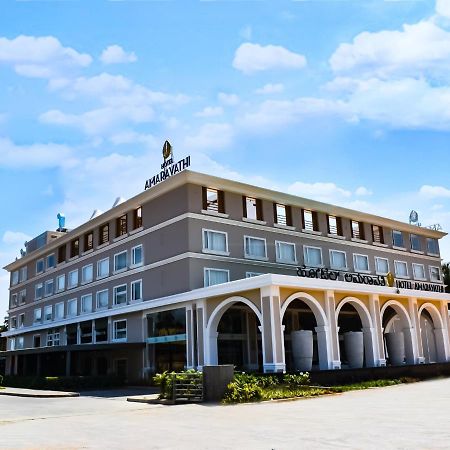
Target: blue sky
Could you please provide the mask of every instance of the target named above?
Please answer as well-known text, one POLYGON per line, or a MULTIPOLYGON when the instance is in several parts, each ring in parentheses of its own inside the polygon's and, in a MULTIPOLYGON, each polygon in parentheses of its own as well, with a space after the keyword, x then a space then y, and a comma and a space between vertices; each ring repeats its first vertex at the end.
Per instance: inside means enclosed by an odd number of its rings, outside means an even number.
MULTIPOLYGON (((16 2, 3 0, 0 18, 0 203, 3 211, 0 223, 0 262, 2 266, 16 257, 25 240, 57 225, 56 213, 65 212, 70 229, 88 219, 94 209, 108 210, 118 195, 128 198, 143 190, 145 180, 159 168, 161 144, 169 138, 178 159, 191 153, 194 170, 220 175, 407 221, 410 209, 417 209, 424 225, 439 223, 450 230, 450 1, 428 1, 193 1, 126 1, 16 2)), ((5 272, 0 275, 0 316, 7 308, 8 278, 5 272)), ((450 261, 450 240, 443 240, 443 257, 450 261)))

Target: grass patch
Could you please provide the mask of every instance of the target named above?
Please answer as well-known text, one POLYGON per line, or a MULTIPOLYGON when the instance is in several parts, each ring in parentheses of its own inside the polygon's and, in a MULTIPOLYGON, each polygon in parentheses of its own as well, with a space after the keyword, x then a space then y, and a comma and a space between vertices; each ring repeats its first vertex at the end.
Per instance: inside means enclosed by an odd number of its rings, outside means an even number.
POLYGON ((305 386, 293 389, 288 386, 281 386, 277 388, 271 388, 263 390, 262 395, 262 400, 276 400, 281 399, 302 398, 306 398, 315 397, 323 395, 336 393, 332 389, 316 387, 311 387, 305 386))
POLYGON ((332 388, 338 392, 346 392, 356 390, 363 390, 371 388, 375 388, 391 386, 402 384, 415 382, 420 381, 413 378, 405 377, 397 379, 386 379, 365 381, 346 385, 337 386, 332 388))

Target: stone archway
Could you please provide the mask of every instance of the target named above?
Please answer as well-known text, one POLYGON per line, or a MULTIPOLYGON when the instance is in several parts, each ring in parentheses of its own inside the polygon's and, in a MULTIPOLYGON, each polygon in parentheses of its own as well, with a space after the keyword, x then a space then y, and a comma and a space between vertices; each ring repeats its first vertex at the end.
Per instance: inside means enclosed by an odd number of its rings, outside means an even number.
POLYGON ((420 307, 418 312, 419 314, 421 333, 422 343, 425 361, 426 363, 441 362, 447 362, 447 348, 445 340, 444 326, 441 315, 435 305, 429 303, 425 303, 420 307))

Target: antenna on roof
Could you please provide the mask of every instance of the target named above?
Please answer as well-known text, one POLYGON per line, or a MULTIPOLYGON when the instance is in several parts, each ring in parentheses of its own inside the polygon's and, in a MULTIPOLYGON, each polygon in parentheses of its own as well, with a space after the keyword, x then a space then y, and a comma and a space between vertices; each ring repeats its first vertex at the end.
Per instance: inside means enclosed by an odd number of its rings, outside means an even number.
POLYGON ((102 214, 102 211, 98 209, 95 209, 92 214, 89 220, 91 220, 97 217, 102 214))
POLYGON ((113 208, 119 205, 124 202, 125 202, 125 199, 122 197, 117 197, 112 207, 113 208))
POLYGON ((62 213, 58 213, 57 216, 59 225, 57 230, 55 231, 62 232, 66 232, 67 230, 65 227, 65 215, 62 213))

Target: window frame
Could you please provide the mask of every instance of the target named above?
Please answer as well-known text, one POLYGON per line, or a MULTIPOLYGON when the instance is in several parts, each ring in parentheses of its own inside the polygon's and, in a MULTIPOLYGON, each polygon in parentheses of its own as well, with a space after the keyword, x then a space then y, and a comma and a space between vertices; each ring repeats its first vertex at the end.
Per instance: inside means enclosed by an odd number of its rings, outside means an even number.
POLYGON ((113 274, 121 273, 127 271, 128 267, 128 252, 127 250, 123 250, 123 251, 116 253, 113 256, 113 274), (123 254, 127 255, 126 256, 125 266, 124 267, 120 269, 116 269, 116 257, 123 254))
POLYGON ((99 228, 98 245, 101 246, 108 244, 110 240, 110 226, 109 222, 99 226, 99 228))
POLYGON ((309 245, 304 245, 303 248, 304 264, 308 267, 312 267, 323 268, 324 266, 323 255, 323 251, 322 247, 313 246, 309 245), (318 265, 312 265, 307 262, 308 258, 307 259, 307 254, 309 249, 319 250, 320 252, 321 263, 318 265))
POLYGON ((358 273, 370 274, 371 273, 369 256, 364 254, 357 253, 353 253, 353 267, 355 272, 358 273), (367 269, 358 269, 356 263, 357 257, 364 257, 367 261, 367 269))
POLYGON ((210 254, 214 254, 226 256, 229 256, 228 243, 228 233, 223 231, 208 229, 202 228, 202 252, 205 253, 210 254), (225 250, 216 250, 207 248, 206 243, 208 239, 206 236, 210 233, 214 233, 218 234, 225 235, 225 250))
POLYGON ((96 310, 107 310, 109 307, 109 289, 103 289, 96 292, 96 310), (99 301, 100 294, 105 293, 106 291, 107 297, 107 305, 105 306, 100 306, 99 301))
POLYGON ((215 286, 227 283, 228 282, 230 282, 230 271, 229 269, 209 268, 204 268, 204 287, 208 287, 215 286), (213 284, 213 285, 206 283, 207 279, 210 281, 210 279, 209 275, 210 271, 217 271, 226 272, 227 274, 227 281, 224 283, 213 284))
POLYGON ((35 287, 35 300, 38 300, 44 298, 44 283, 42 282, 38 282, 40 283, 36 283, 34 287, 35 287), (41 290, 41 294, 42 295, 38 296, 37 292, 39 285, 41 290))
POLYGON ((412 272, 413 278, 414 280, 425 281, 426 279, 426 274, 425 265, 422 263, 412 263, 412 272), (417 277, 415 271, 415 267, 422 267, 423 271, 423 277, 417 277))
POLYGON ((92 293, 88 293, 90 294, 85 294, 81 296, 80 297, 80 314, 89 314, 93 312, 93 297, 92 293), (85 311, 84 308, 84 300, 89 297, 90 297, 90 311, 85 311))
POLYGON ((427 237, 426 246, 427 254, 433 256, 440 256, 439 249, 439 243, 438 239, 434 238, 427 237), (430 242, 433 242, 433 245, 436 245, 437 252, 431 251, 430 250, 430 242))
POLYGON ((65 273, 61 274, 56 277, 56 287, 55 292, 59 293, 64 291, 66 287, 66 277, 65 273), (59 287, 59 280, 62 279, 63 279, 63 287, 61 290, 59 287))
POLYGON ((394 265, 395 275, 397 278, 406 279, 410 279, 408 263, 406 262, 408 261, 394 260, 394 265), (398 264, 405 264, 406 266, 406 276, 400 275, 398 274, 397 267, 398 264))
POLYGON ((33 317, 33 324, 42 323, 43 323, 43 317, 42 307, 38 307, 40 308, 34 308, 33 317), (39 311, 39 319, 36 318, 37 315, 36 314, 37 311, 39 311))
POLYGON ((94 248, 94 234, 93 230, 91 230, 84 235, 83 242, 83 253, 89 252, 93 250, 94 248), (90 245, 89 244, 90 241, 90 245))
POLYGON ((45 257, 45 264, 46 270, 48 270, 56 267, 56 260, 55 253, 51 253, 45 257), (49 258, 50 258, 53 257, 53 265, 49 265, 49 258))
POLYGON ((247 259, 263 261, 268 261, 267 243, 267 239, 248 235, 244 235, 244 258, 247 259), (257 256, 253 256, 247 253, 247 247, 246 242, 247 244, 247 239, 253 239, 257 240, 264 241, 264 250, 265 256, 263 257, 257 256))
POLYGON ((133 302, 139 302, 143 300, 143 280, 141 279, 137 280, 135 280, 130 283, 130 301, 133 302), (134 291, 133 289, 134 285, 138 284, 139 282, 140 286, 140 297, 135 299, 133 297, 134 291))
POLYGON ((297 247, 295 243, 294 242, 290 242, 275 240, 275 244, 276 262, 278 263, 296 265, 298 264, 297 251, 297 247), (294 260, 292 261, 285 260, 280 257, 279 251, 280 245, 288 245, 294 248, 294 260))
POLYGON ((405 241, 404 236, 402 231, 393 229, 392 232, 392 244, 393 248, 402 249, 403 251, 406 247, 405 246, 405 241), (398 233, 401 235, 402 239, 402 245, 396 245, 394 236, 397 232, 398 233))
POLYGON ((53 295, 54 295, 55 290, 54 287, 55 287, 54 283, 54 279, 52 278, 53 279, 49 279, 44 282, 44 297, 49 297, 53 295), (50 293, 47 293, 47 286, 51 284, 52 285, 52 289, 50 293))
POLYGON ((134 268, 143 266, 144 262, 144 251, 143 244, 139 244, 131 248, 131 255, 130 264, 130 268, 134 268), (141 260, 138 264, 134 262, 135 258, 135 252, 137 248, 141 248, 141 260))
POLYGON ((105 258, 98 260, 96 266, 97 264, 96 278, 97 280, 102 279, 109 277, 110 273, 110 258, 108 257, 106 258, 105 258), (107 266, 108 266, 106 275, 100 275, 99 272, 99 268, 102 262, 105 262, 103 261, 107 261, 107 266))
POLYGON ((410 248, 412 252, 414 252, 423 253, 422 246, 421 236, 413 233, 410 233, 409 236, 410 248), (416 238, 419 245, 419 248, 413 248, 413 237, 416 238))
POLYGON ((35 264, 36 268, 35 266, 36 275, 43 273, 44 273, 45 267, 45 263, 44 258, 41 258, 37 260, 35 264), (42 263, 42 270, 38 270, 38 264, 39 264, 42 263))
POLYGON ((129 227, 128 226, 128 213, 125 213, 120 216, 116 218, 116 238, 122 237, 123 236, 127 236, 129 227))
POLYGON ((43 322, 46 323, 47 323, 53 320, 54 316, 53 311, 53 305, 45 305, 43 309, 43 322), (49 319, 47 319, 47 312, 46 312, 49 308, 51 312, 51 318, 49 319))
POLYGON ((348 267, 347 252, 343 250, 333 249, 329 249, 329 253, 330 267, 332 270, 339 270, 348 271, 349 269, 348 267), (333 264, 333 259, 332 254, 334 253, 339 253, 344 254, 345 266, 343 267, 338 267, 334 265, 333 264))
POLYGON ((435 282, 437 283, 442 282, 443 278, 442 275, 442 271, 440 267, 436 266, 429 266, 429 272, 430 280, 431 282, 435 282), (432 269, 437 269, 439 273, 439 278, 438 280, 434 280, 432 276, 432 269))
POLYGON ((69 256, 69 260, 78 257, 80 254, 80 241, 79 237, 77 238, 76 238, 71 241, 70 242, 69 256))
POLYGON ((93 263, 91 263, 83 266, 82 265, 81 272, 81 283, 82 285, 90 283, 94 280, 94 272, 93 263), (91 267, 91 278, 88 280, 84 279, 84 270, 89 267, 91 267))
POLYGON ((117 319, 119 320, 115 320, 114 319, 112 329, 113 327, 112 340, 114 342, 127 342, 128 336, 128 328, 127 319, 117 319), (116 324, 120 322, 125 322, 125 337, 121 338, 117 338, 117 326, 116 324))
POLYGON ((69 317, 77 317, 78 315, 78 300, 77 298, 67 299, 67 307, 66 316, 69 317), (75 304, 75 312, 73 315, 71 312, 71 306, 69 305, 72 305, 75 304))
POLYGON ((257 276, 264 275, 264 273, 255 272, 249 271, 247 271, 246 274, 246 279, 248 278, 252 278, 257 276))
POLYGON ((128 304, 128 287, 126 283, 119 285, 113 287, 113 306, 117 306, 126 305, 128 304), (122 288, 125 287, 125 302, 119 303, 118 304, 116 300, 117 294, 117 290, 120 288, 122 288))
POLYGON ((61 302, 59 302, 54 305, 54 320, 63 320, 65 317, 65 306, 63 301, 61 302), (57 311, 59 306, 60 308, 62 304, 62 316, 60 317, 57 316, 57 311))
POLYGON ((76 270, 69 271, 68 274, 67 285, 67 289, 72 289, 78 286, 79 284, 79 269, 74 269, 76 270), (74 274, 72 273, 76 273, 76 283, 72 285, 70 282, 71 280, 71 274, 74 274))
POLYGON ((381 256, 376 256, 375 259, 375 273, 378 275, 386 276, 390 271, 390 263, 388 258, 380 257, 381 256), (385 273, 378 271, 378 266, 377 261, 379 260, 383 260, 387 262, 387 272, 385 273))

